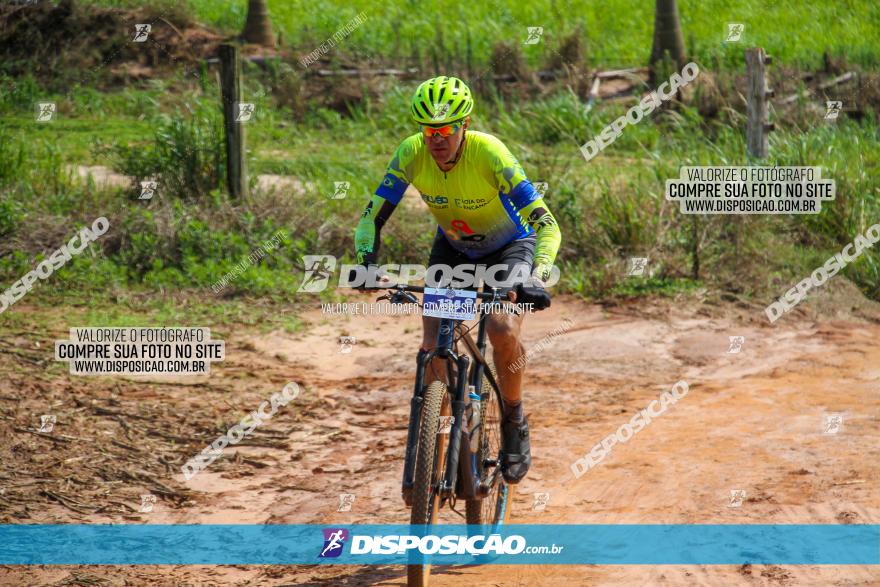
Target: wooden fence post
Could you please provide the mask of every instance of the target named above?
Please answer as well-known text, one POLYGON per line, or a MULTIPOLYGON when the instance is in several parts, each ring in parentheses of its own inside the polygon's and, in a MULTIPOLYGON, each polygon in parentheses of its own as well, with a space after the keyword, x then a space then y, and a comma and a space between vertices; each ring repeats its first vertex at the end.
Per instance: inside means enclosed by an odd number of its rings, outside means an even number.
POLYGON ((223 106, 224 125, 227 159, 227 184, 230 197, 235 198, 241 198, 247 195, 247 174, 245 160, 245 134, 244 123, 237 122, 239 105, 241 98, 240 73, 240 55, 238 46, 223 43, 219 48, 221 91, 223 106))
POLYGON ((748 80, 747 105, 747 151, 749 156, 756 159, 766 158, 768 154, 768 133, 774 129, 774 125, 769 122, 768 98, 774 95, 774 91, 768 88, 765 73, 765 65, 772 63, 772 57, 765 55, 763 48, 749 48, 745 52, 748 80))

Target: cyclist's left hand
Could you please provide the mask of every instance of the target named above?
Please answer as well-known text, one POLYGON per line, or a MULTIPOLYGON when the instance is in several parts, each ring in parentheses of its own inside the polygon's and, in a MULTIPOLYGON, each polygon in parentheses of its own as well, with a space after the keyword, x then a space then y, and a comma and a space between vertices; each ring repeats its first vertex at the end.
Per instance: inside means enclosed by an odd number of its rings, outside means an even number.
POLYGON ((534 275, 526 280, 526 282, 517 284, 513 289, 508 292, 508 297, 513 303, 528 304, 533 304, 535 310, 542 310, 551 306, 551 298, 544 288, 543 282, 534 275))

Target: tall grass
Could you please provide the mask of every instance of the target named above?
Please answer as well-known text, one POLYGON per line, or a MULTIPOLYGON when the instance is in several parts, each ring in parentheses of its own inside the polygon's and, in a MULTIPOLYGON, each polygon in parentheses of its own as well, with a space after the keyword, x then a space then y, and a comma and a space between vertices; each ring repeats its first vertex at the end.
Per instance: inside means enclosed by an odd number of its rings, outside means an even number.
MULTIPOLYGON (((640 0, 610 0, 602 3, 589 0, 536 0, 532 2, 509 2, 413 3, 406 0, 391 0, 379 3, 374 0, 329 0, 321 3, 308 0, 268 0, 274 29, 281 32, 285 41, 308 54, 362 11, 369 20, 342 43, 347 51, 398 63, 419 53, 427 63, 465 63, 469 37, 474 65, 486 65, 493 45, 504 40, 521 44, 527 37, 527 27, 544 27, 542 42, 524 47, 526 57, 533 68, 550 61, 565 37, 578 27, 582 27, 588 65, 608 67, 644 65, 650 51, 653 29, 654 3, 640 0)), ((701 62, 741 66, 743 46, 762 46, 782 64, 818 67, 826 50, 833 56, 845 56, 854 63, 870 67, 880 64, 877 41, 880 36, 880 6, 871 0, 818 3, 801 0, 785 0, 770 3, 757 0, 679 0, 678 5, 687 48, 701 62), (728 22, 745 24, 743 39, 737 43, 725 43, 728 22)), ((196 19, 228 31, 241 31, 246 17, 247 0, 188 0, 186 4, 196 19)), ((142 5, 147 3, 135 0, 87 0, 94 5, 142 5)), ((175 3, 175 11, 184 5, 175 3)))
MULTIPOLYGON (((589 112, 563 93, 542 103, 494 104, 503 111, 480 112, 476 127, 485 124, 520 156, 530 177, 550 181, 548 200, 564 226, 562 261, 578 259, 576 272, 582 277, 594 275, 597 289, 606 291, 620 284, 606 278, 623 267, 627 256, 650 256, 657 274, 684 279, 701 279, 718 287, 749 293, 776 287, 797 274, 807 273, 871 225, 880 222, 880 146, 876 116, 870 111, 862 122, 844 118, 828 124, 819 117, 805 130, 781 122, 771 141, 770 158, 761 164, 822 166, 823 176, 836 181, 837 200, 825 203, 821 214, 798 216, 685 216, 663 198, 666 179, 678 177, 680 165, 745 165, 744 123, 740 114, 729 110, 707 125, 692 108, 660 113, 634 127, 628 127, 616 142, 587 164, 576 147, 624 112, 627 105, 604 104, 589 112)), ((871 251, 844 272, 868 294, 878 297, 877 260, 879 251, 871 251)), ((579 290, 587 287, 582 278, 579 290)))
MULTIPOLYGON (((280 228, 291 234, 291 244, 238 279, 227 291, 282 295, 297 289, 302 254, 332 254, 349 263, 353 257, 352 232, 369 195, 374 191, 397 144, 415 131, 407 116, 405 91, 398 87, 343 114, 329 110, 314 110, 314 115, 299 123, 267 101, 258 106, 258 117, 247 129, 251 172, 292 175, 299 181, 292 187, 283 185, 267 193, 256 190, 245 201, 232 201, 222 192, 222 150, 213 97, 193 98, 191 109, 146 120, 153 132, 104 150, 102 162, 137 177, 161 177, 158 196, 146 203, 113 191, 97 191, 72 181, 64 166, 75 133, 58 133, 56 141, 34 140, 32 130, 0 126, 0 232, 5 246, 32 256, 24 264, 71 232, 70 221, 89 221, 100 211, 120 230, 101 242, 116 279, 150 287, 208 287, 280 228), (351 186, 345 200, 330 199, 336 181, 348 181, 351 186), (32 242, 42 225, 56 226, 56 232, 32 242)), ((794 279, 807 274, 872 224, 880 221, 880 149, 876 117, 870 111, 861 122, 844 117, 830 125, 820 119, 804 129, 784 124, 772 135, 770 165, 822 165, 823 175, 837 181, 837 201, 824 203, 822 214, 801 216, 684 216, 663 197, 665 179, 678 176, 681 165, 738 165, 746 162, 742 116, 730 110, 707 123, 692 108, 656 113, 638 125, 627 127, 619 139, 587 164, 577 147, 626 110, 626 104, 607 102, 588 110, 568 91, 530 101, 480 100, 471 127, 498 135, 521 161, 531 180, 549 182, 547 200, 562 226, 563 288, 590 296, 625 295, 688 288, 700 283, 740 294, 776 293, 794 279), (652 274, 643 280, 627 279, 623 273, 628 256, 649 257, 652 274)), ((383 231, 383 262, 425 262, 435 227, 420 201, 400 205, 383 231)), ((878 253, 870 251, 843 272, 868 294, 879 297, 878 253)), ((80 122, 94 128, 104 143, 123 118, 118 115, 80 122)))
POLYGON ((133 143, 114 143, 99 150, 108 154, 111 163, 118 171, 135 179, 135 183, 149 179, 157 180, 160 190, 184 199, 196 199, 221 187, 225 177, 225 148, 222 116, 218 109, 205 104, 174 115, 161 115, 156 118, 154 136, 144 141, 133 143))

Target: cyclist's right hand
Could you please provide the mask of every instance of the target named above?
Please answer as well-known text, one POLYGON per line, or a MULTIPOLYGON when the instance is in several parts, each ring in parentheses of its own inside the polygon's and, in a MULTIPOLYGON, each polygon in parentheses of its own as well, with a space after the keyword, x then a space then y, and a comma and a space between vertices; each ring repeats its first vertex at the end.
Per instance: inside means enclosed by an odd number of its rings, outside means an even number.
POLYGON ((353 288, 360 291, 364 291, 377 288, 390 287, 394 285, 393 280, 388 275, 378 273, 379 267, 376 263, 364 263, 359 266, 365 267, 366 271, 364 272, 365 278, 359 278, 357 269, 351 269, 349 273, 347 283, 358 283, 353 288), (378 285, 370 285, 375 283, 378 285))

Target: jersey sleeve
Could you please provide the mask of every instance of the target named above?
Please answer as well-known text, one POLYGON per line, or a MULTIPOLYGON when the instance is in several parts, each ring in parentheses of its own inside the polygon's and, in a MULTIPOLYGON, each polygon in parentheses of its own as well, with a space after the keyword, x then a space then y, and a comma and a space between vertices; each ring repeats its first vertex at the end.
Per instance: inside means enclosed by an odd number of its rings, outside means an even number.
POLYGON ((530 196, 528 188, 531 186, 522 167, 518 161, 501 141, 494 137, 487 137, 485 144, 492 167, 492 172, 500 193, 509 197, 518 208, 526 204, 524 198, 530 196), (524 183, 529 185, 520 185, 524 183))
POLYGON ((380 246, 380 235, 382 226, 393 211, 394 205, 374 194, 367 205, 356 227, 354 239, 356 251, 356 257, 359 264, 368 263, 375 263, 380 246))
POLYGON ((561 241, 561 233, 558 224, 541 195, 527 178, 521 165, 500 140, 496 139, 489 143, 493 171, 501 196, 509 198, 523 222, 527 223, 536 232, 536 241, 533 274, 543 281, 548 281, 561 241))
POLYGON ((544 282, 549 281, 553 266, 562 238, 561 231, 555 218, 539 193, 537 198, 530 201, 529 205, 517 210, 520 215, 535 231, 537 235, 535 249, 533 274, 544 282))
POLYGON ((375 194, 396 206, 401 200, 414 173, 413 166, 421 140, 421 135, 414 135, 404 140, 398 147, 386 169, 385 175, 382 182, 376 190, 375 194))
POLYGON ((368 203, 356 227, 354 239, 358 263, 375 263, 379 250, 381 229, 403 196, 413 174, 413 162, 417 154, 418 142, 413 139, 422 139, 418 134, 406 139, 399 145, 386 169, 385 176, 368 203))

